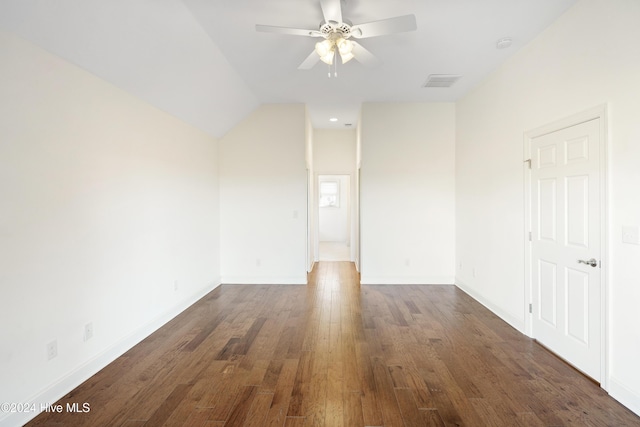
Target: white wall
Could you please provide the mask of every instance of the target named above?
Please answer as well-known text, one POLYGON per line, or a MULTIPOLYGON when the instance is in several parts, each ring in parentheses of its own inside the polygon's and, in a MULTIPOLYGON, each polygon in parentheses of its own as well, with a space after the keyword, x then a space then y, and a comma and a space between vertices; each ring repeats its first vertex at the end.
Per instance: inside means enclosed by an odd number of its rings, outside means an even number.
MULTIPOLYGON (((0 217, 0 402, 52 403, 219 283, 219 259, 217 141, 204 133, 136 99, 88 73, 24 41, 0 32, 0 217), (58 356, 47 362, 45 346, 56 339, 58 356), (93 322, 93 339, 83 342, 84 325, 93 322)), ((32 414, 0 414, 0 425, 19 425, 32 414)))
POLYGON ((342 174, 349 175, 353 174, 356 168, 356 130, 340 130, 316 129, 314 132, 314 164, 317 174, 342 174))
POLYGON ((454 217, 455 108, 453 103, 377 104, 363 104, 361 119, 361 280, 363 284, 425 284, 452 284, 454 275, 454 244, 455 240, 454 217))
MULTIPOLYGON (((357 181, 356 177, 357 171, 357 137, 356 130, 347 129, 341 130, 317 129, 314 133, 314 169, 317 177, 323 174, 344 175, 349 175, 349 187, 348 191, 349 197, 349 241, 352 242, 350 248, 350 259, 355 261, 357 254, 357 237, 358 225, 357 206, 358 202, 357 195, 357 181)), ((316 235, 316 241, 326 240, 322 236, 316 235)), ((319 210, 316 199, 315 209, 319 210)))
POLYGON ((640 225, 640 199, 637 195, 640 185, 640 87, 638 83, 640 74, 640 3, 636 0, 582 0, 537 38, 496 71, 487 81, 457 104, 457 175, 457 259, 463 268, 458 268, 456 281, 516 327, 523 329, 527 297, 524 292, 523 136, 525 132, 605 103, 609 110, 609 250, 608 254, 609 318, 609 393, 640 414, 640 369, 638 363, 640 352, 640 312, 636 309, 640 296, 640 246, 621 243, 622 225, 640 225))
POLYGON ((301 104, 262 105, 220 140, 220 187, 221 249, 222 283, 259 283, 306 284, 307 186, 307 176, 305 156, 305 107, 301 104))

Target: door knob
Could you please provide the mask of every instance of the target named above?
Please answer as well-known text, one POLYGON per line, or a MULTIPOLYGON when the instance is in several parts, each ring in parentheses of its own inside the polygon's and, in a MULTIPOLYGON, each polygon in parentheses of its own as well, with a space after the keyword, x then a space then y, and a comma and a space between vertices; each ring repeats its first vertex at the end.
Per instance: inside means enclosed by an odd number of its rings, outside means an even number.
POLYGON ((592 258, 588 260, 579 260, 576 262, 583 264, 589 265, 592 267, 597 267, 598 263, 598 262, 596 259, 592 258))

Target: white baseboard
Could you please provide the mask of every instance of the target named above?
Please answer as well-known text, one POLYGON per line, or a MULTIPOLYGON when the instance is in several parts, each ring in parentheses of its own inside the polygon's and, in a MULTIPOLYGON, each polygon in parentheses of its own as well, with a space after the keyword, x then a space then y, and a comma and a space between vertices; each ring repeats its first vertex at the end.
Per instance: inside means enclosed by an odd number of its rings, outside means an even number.
POLYGON ((524 319, 520 319, 506 312, 471 288, 466 285, 459 278, 455 278, 455 283, 457 287, 477 301, 503 320, 520 332, 526 335, 524 319))
POLYGON ((112 362, 177 316, 221 284, 218 281, 213 283, 180 302, 175 306, 113 345, 109 348, 70 372, 66 375, 50 385, 27 401, 31 405, 35 405, 35 412, 11 413, 0 419, 0 427, 19 427, 36 417, 46 406, 54 403, 112 362))
POLYGON ((449 276, 436 276, 414 277, 375 277, 361 276, 360 281, 362 285, 454 285, 454 278, 449 276))
POLYGON ((610 377, 608 385, 608 392, 610 396, 616 400, 636 414, 640 416, 640 397, 637 393, 632 391, 620 381, 612 377, 610 377))

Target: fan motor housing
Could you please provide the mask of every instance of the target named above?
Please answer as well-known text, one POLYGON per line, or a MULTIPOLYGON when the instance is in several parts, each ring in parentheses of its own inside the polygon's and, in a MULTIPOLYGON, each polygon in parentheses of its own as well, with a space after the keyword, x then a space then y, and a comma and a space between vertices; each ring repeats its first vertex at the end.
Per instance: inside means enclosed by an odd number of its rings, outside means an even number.
POLYGON ((339 23, 335 21, 329 21, 320 24, 319 31, 327 38, 332 34, 339 34, 342 38, 346 39, 351 36, 351 24, 346 22, 341 22, 339 23))

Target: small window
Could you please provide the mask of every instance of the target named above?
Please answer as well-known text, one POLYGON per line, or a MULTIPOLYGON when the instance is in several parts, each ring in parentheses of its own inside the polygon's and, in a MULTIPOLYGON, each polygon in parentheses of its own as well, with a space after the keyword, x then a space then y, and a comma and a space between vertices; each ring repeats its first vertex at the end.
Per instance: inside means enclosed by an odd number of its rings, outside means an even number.
POLYGON ((320 181, 319 196, 320 196, 319 205, 321 207, 339 207, 339 181, 320 181))

